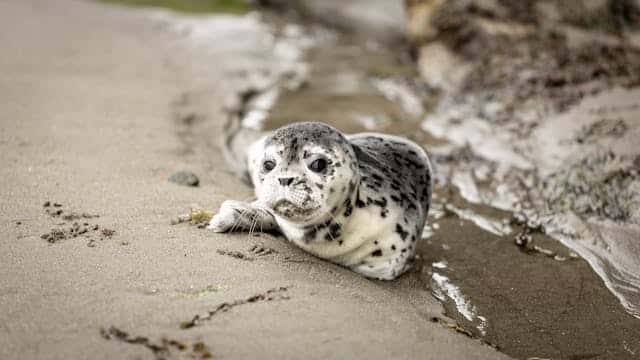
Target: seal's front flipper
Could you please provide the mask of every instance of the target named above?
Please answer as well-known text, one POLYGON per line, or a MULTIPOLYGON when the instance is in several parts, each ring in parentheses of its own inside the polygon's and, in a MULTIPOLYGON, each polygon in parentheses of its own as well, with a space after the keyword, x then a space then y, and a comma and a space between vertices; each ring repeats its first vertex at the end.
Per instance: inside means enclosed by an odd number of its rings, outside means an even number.
POLYGON ((273 216, 261 206, 258 202, 248 203, 232 200, 227 200, 222 203, 219 211, 211 220, 207 228, 217 232, 249 231, 250 232, 271 232, 279 230, 277 224, 273 216))

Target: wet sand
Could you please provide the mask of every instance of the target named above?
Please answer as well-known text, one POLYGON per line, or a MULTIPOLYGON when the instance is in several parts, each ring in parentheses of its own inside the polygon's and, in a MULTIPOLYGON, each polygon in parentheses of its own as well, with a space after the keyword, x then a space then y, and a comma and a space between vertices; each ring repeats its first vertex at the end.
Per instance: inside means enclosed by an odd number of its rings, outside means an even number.
POLYGON ((250 19, 231 29, 242 37, 213 43, 206 49, 185 45, 184 37, 145 12, 69 0, 55 2, 34 1, 5 1, 0 4, 0 93, 2 97, 0 135, 0 250, 4 255, 0 268, 0 359, 139 358, 301 358, 451 358, 480 359, 507 358, 492 348, 451 330, 424 277, 414 274, 395 282, 373 282, 310 256, 272 236, 216 235, 186 224, 170 225, 170 219, 189 210, 194 203, 213 210, 225 199, 250 197, 250 189, 241 185, 224 163, 217 140, 226 118, 223 99, 243 85, 238 69, 260 62, 250 41, 240 41, 251 24, 250 19), (182 187, 166 180, 174 173, 186 169, 200 176, 200 187, 182 187), (54 243, 40 236, 56 230, 70 235, 54 243), (204 320, 191 329, 180 328, 199 314, 204 320), (244 253, 254 260, 239 259, 234 253, 244 253))
MULTIPOLYGON (((481 339, 516 358, 601 359, 635 359, 640 353, 640 323, 610 290, 598 274, 600 261, 607 261, 607 255, 591 263, 580 257, 589 255, 588 251, 577 253, 544 233, 540 224, 531 226, 531 219, 517 217, 517 212, 501 210, 486 203, 488 198, 498 204, 498 197, 487 197, 484 192, 488 182, 477 179, 483 167, 490 173, 500 167, 489 161, 474 147, 467 147, 447 141, 448 134, 436 139, 432 133, 420 131, 424 116, 437 111, 437 104, 442 95, 419 82, 416 68, 406 55, 383 43, 373 46, 356 35, 342 33, 337 39, 321 43, 306 53, 311 68, 305 86, 291 91, 283 91, 271 107, 263 125, 268 130, 294 121, 322 120, 346 132, 377 131, 405 136, 422 144, 433 156, 437 180, 429 230, 419 249, 422 260, 412 274, 430 283, 432 291, 444 304, 448 315, 456 319, 458 331, 467 336, 481 339), (420 98, 419 108, 408 106, 412 96, 420 98), (530 239, 527 244, 515 245, 523 239, 530 239), (466 172, 470 172, 470 186, 465 177, 466 172)), ((629 122, 634 118, 633 91, 615 89, 604 92, 600 99, 572 103, 573 111, 553 116, 537 130, 548 143, 566 144, 573 133, 566 127, 579 128, 594 121, 598 108, 611 109, 629 122)), ((542 148, 540 162, 572 156, 571 148, 561 146, 550 148, 538 143, 524 142, 531 147, 542 148)), ((634 135, 629 131, 617 144, 616 149, 629 149, 627 139, 634 135)), ((617 243, 633 242, 633 236, 619 231, 617 243)), ((454 133, 458 124, 465 124, 463 119, 449 125, 454 133)), ((573 244, 587 244, 588 240, 575 239, 573 244)), ((513 138, 516 149, 524 147, 513 138)), ((511 152, 503 154, 508 161, 511 152)), ((495 181, 488 186, 501 185, 495 181)), ((615 280, 624 282, 629 277, 615 280)))

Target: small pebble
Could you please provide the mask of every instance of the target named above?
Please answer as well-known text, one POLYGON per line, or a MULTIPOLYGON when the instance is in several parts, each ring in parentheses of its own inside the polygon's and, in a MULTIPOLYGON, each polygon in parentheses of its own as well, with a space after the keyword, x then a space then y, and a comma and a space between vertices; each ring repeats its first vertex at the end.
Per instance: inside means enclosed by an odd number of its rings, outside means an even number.
POLYGON ((199 178, 193 173, 189 171, 180 171, 171 175, 168 180, 171 182, 181 185, 195 187, 199 185, 199 178))

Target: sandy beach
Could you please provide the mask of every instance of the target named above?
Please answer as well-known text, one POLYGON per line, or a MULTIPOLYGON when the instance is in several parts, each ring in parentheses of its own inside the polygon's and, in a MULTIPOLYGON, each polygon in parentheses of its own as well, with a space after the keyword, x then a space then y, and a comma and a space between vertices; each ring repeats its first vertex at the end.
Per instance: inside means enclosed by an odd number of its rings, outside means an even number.
POLYGON ((0 359, 70 359, 251 358, 348 358, 495 359, 507 357, 489 346, 451 330, 439 304, 422 278, 412 273, 395 282, 369 281, 347 270, 312 257, 279 239, 266 235, 217 235, 186 224, 170 225, 171 219, 197 205, 215 210, 224 199, 250 197, 250 189, 240 183, 224 163, 217 141, 225 120, 224 99, 242 84, 232 75, 241 56, 251 57, 251 48, 240 43, 230 49, 224 42, 206 52, 184 44, 175 32, 165 31, 145 13, 83 1, 11 1, 0 2, 0 157, 1 161, 0 208, 0 359), (199 187, 185 187, 166 181, 171 174, 181 170, 190 170, 200 177, 199 187), (191 141, 195 132, 211 138, 206 153, 191 141), (211 315, 192 328, 182 329, 180 324, 211 311, 211 315), (250 259, 233 257, 234 251, 250 255, 250 259))
MULTIPOLYGON (((640 152, 635 144, 640 132, 640 9, 627 1, 594 2, 542 0, 526 2, 472 0, 352 1, 272 0, 251 2, 180 2, 178 9, 126 6, 143 0, 8 0, 0 3, 0 283, 0 359, 296 359, 300 358, 371 359, 637 359, 640 355, 640 246, 640 152), (251 200, 253 191, 238 178, 239 159, 223 155, 224 144, 237 126, 251 133, 307 120, 327 122, 346 133, 373 131, 405 136, 427 149, 434 168, 434 196, 413 269, 395 281, 373 281, 310 255, 277 236, 259 233, 215 234, 202 226, 225 199, 251 200)), ((232 146, 242 151, 249 143, 240 141, 232 146)))

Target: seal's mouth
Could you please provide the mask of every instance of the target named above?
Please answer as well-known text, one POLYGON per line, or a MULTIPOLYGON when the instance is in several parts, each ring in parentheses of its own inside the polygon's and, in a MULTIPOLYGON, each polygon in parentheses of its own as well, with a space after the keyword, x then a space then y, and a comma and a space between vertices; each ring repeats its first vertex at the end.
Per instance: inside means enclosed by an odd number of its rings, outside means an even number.
POLYGON ((309 217, 313 215, 318 209, 318 207, 311 207, 307 208, 305 207, 301 207, 285 199, 281 199, 276 202, 272 207, 277 214, 286 218, 293 219, 304 219, 309 217))

